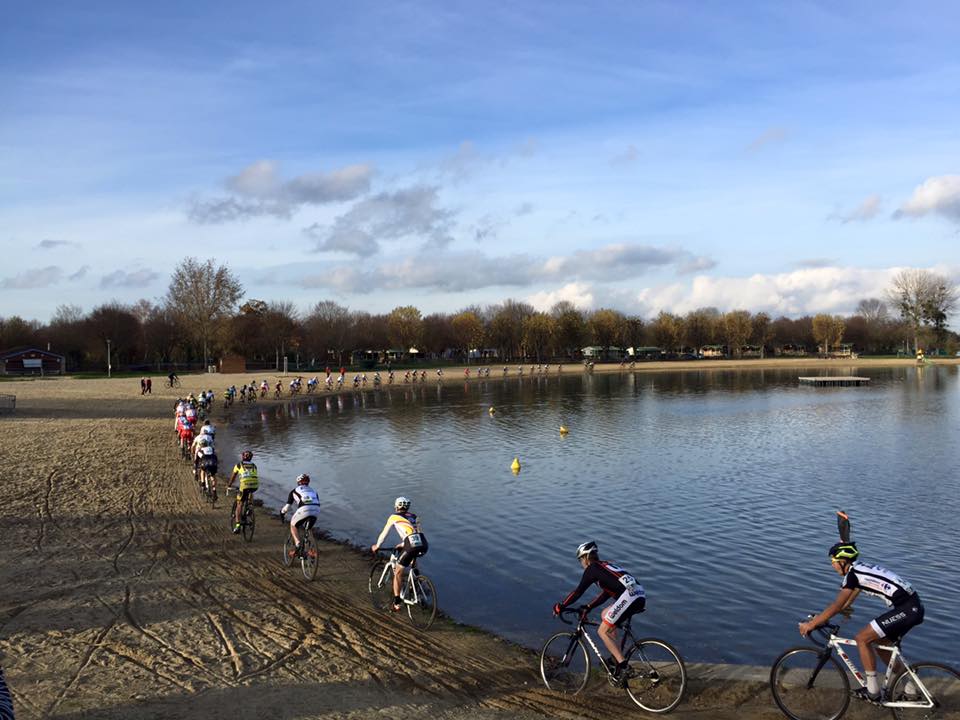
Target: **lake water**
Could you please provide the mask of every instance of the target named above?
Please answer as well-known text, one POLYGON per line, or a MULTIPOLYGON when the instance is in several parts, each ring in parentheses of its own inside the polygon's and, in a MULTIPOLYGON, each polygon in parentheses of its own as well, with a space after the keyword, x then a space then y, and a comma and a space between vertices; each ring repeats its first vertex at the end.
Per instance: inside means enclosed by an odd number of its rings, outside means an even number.
MULTIPOLYGON (((908 656, 960 664, 960 551, 958 547, 960 400, 957 366, 855 370, 873 380, 869 387, 827 389, 798 386, 797 376, 817 371, 772 370, 558 375, 384 388, 236 412, 220 453, 251 447, 264 479, 261 494, 269 505, 280 506, 299 472, 309 472, 324 501, 322 526, 336 537, 369 546, 375 540, 398 494, 410 497, 431 542, 421 567, 435 579, 442 609, 459 621, 475 624, 534 648, 560 626, 549 609, 579 581, 576 545, 592 538, 600 544, 601 556, 625 567, 647 587, 648 609, 634 625, 673 642, 688 660, 768 664, 784 647, 801 642, 795 625, 808 611, 819 611, 835 597, 840 580, 828 563, 825 550, 837 539, 834 509, 848 510, 863 558, 885 566, 910 580, 925 602, 927 621, 912 631, 905 646, 908 656), (509 466, 519 456, 523 470, 515 477, 509 466)), ((881 600, 861 597, 850 634, 883 610, 881 600)))

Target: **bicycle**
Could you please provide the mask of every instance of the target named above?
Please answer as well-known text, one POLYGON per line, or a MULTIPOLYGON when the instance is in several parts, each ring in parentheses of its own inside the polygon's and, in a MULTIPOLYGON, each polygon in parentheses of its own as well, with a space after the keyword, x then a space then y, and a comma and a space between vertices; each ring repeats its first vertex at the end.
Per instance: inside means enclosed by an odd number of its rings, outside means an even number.
POLYGON ((181 387, 181 382, 179 378, 175 376, 173 379, 168 378, 166 385, 167 388, 181 387))
MULTIPOLYGON (((319 565, 319 553, 317 544, 312 531, 314 518, 307 518, 300 526, 301 539, 298 545, 294 545, 292 536, 288 529, 283 547, 283 563, 285 567, 290 567, 296 559, 300 559, 302 573, 306 580, 311 581, 315 579, 319 565)), ((285 518, 282 512, 279 517, 281 522, 285 522, 285 518)))
POLYGON ((542 679, 548 689, 575 696, 586 687, 590 679, 591 659, 583 642, 584 638, 599 660, 610 685, 623 689, 634 703, 644 710, 654 713, 668 713, 679 705, 685 693, 687 682, 686 667, 678 651, 665 641, 655 638, 636 638, 632 633, 630 617, 624 623, 620 649, 628 664, 620 678, 613 677, 614 663, 612 659, 605 661, 599 649, 585 629, 589 626, 599 627, 599 623, 587 619, 587 613, 581 608, 568 608, 560 613, 559 619, 570 626, 575 623, 564 619, 564 615, 577 612, 578 620, 574 632, 560 632, 547 639, 540 653, 540 670, 542 679))
MULTIPOLYGON (((255 529, 255 519, 254 506, 252 501, 249 497, 244 500, 241 510, 240 517, 240 524, 243 537, 247 542, 251 542, 253 538, 255 529)), ((229 526, 232 530, 235 523, 235 519, 236 497, 233 503, 228 504, 229 512, 229 526)), ((228 487, 227 493, 236 493, 236 488, 228 487)))
MULTIPOLYGON (((412 624, 419 629, 426 630, 430 628, 436 617, 438 608, 436 591, 433 582, 417 568, 415 559, 407 573, 406 581, 402 583, 400 597, 402 602, 406 607, 408 616, 412 624)), ((393 592, 393 580, 399 557, 399 549, 377 551, 385 553, 389 552, 390 556, 388 560, 375 560, 369 575, 368 588, 374 608, 381 610, 387 610, 392 607, 394 597, 393 592)))
MULTIPOLYGON (((856 646, 856 640, 839 637, 840 625, 826 623, 809 634, 809 638, 818 647, 800 646, 788 649, 778 657, 771 668, 770 684, 775 702, 783 713, 794 720, 839 720, 847 711, 851 695, 848 674, 853 676, 862 688, 867 686, 864 676, 842 648, 846 646, 856 646), (834 654, 834 650, 844 662, 846 671, 834 654)), ((960 674, 948 666, 933 662, 908 663, 901 650, 900 640, 888 645, 878 645, 878 649, 890 651, 891 655, 883 681, 880 701, 874 704, 888 708, 898 720, 910 718, 960 718, 960 674), (898 664, 904 669, 895 675, 898 664)))

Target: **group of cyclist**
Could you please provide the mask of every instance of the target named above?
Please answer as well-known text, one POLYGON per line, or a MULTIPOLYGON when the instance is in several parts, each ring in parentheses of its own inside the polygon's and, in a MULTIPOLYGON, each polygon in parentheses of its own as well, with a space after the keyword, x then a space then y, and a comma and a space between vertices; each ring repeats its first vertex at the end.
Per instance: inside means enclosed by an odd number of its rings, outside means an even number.
MULTIPOLYGON (((821 612, 799 626, 800 635, 805 636, 838 614, 847 611, 861 593, 881 598, 889 607, 858 632, 855 638, 866 675, 866 686, 854 692, 858 697, 877 704, 883 700, 876 668, 876 653, 888 664, 890 652, 876 649, 878 641, 899 642, 911 629, 924 621, 924 608, 919 596, 909 582, 886 568, 861 561, 858 547, 847 537, 849 525, 845 514, 839 513, 843 522, 847 522, 847 534, 841 528, 841 541, 829 549, 828 556, 835 572, 842 576, 841 589, 834 601, 821 612)), ((635 576, 616 563, 601 559, 597 542, 587 541, 578 546, 575 555, 583 570, 580 582, 566 597, 553 606, 554 614, 559 615, 576 603, 593 584, 598 586, 600 593, 587 604, 577 608, 583 617, 604 603, 598 635, 611 654, 607 662, 614 678, 622 681, 627 665, 618 643, 618 631, 630 618, 646 609, 646 592, 635 576)), ((217 458, 214 446, 215 429, 209 420, 201 420, 200 410, 209 410, 213 391, 206 391, 197 398, 192 395, 179 399, 176 408, 176 428, 180 445, 188 444, 196 472, 216 484, 217 458)), ((383 546, 392 529, 399 535, 397 568, 393 579, 394 611, 402 607, 400 593, 403 575, 429 547, 419 519, 411 510, 411 500, 402 496, 395 499, 394 507, 371 550, 375 553, 383 546)), ((301 548, 303 533, 311 531, 321 515, 319 494, 310 486, 311 478, 305 473, 299 475, 281 511, 281 516, 292 510, 288 528, 298 552, 301 548)), ((229 486, 239 482, 234 515, 234 533, 240 533, 240 515, 242 503, 251 500, 259 485, 258 470, 250 450, 244 450, 230 477, 229 486)), ((318 385, 312 379, 307 388, 318 385)))

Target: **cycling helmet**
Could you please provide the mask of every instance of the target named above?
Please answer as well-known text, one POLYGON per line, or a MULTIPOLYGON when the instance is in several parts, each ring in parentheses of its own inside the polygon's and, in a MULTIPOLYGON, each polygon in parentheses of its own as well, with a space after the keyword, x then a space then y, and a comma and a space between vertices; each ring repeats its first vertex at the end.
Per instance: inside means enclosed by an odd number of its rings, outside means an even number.
POLYGON ((198 444, 199 444, 200 447, 205 447, 209 446, 209 441, 202 435, 201 434, 201 438, 198 444))
POLYGON ((836 561, 855 561, 859 556, 859 551, 854 542, 849 542, 845 543, 841 542, 833 545, 828 552, 830 559, 836 561))
POLYGON ((579 559, 585 555, 594 554, 598 553, 598 547, 596 541, 588 541, 578 546, 576 553, 576 557, 579 559))
POLYGON ((298 485, 303 484, 309 484, 310 480, 310 475, 303 473, 305 474, 300 474, 297 478, 298 485))
POLYGON ((241 456, 241 460, 244 461, 248 461, 252 460, 253 454, 250 450, 246 450, 242 452, 241 456))
POLYGON ((408 498, 401 496, 396 498, 394 507, 397 511, 410 509, 411 502, 408 498))

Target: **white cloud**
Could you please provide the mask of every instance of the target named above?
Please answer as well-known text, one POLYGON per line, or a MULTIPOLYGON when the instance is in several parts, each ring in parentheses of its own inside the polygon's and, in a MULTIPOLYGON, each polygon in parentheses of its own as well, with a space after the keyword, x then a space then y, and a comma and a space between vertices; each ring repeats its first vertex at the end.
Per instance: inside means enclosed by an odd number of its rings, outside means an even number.
POLYGON ((580 282, 572 282, 552 291, 543 291, 535 293, 526 297, 526 301, 539 311, 547 311, 558 302, 565 301, 571 302, 577 308, 585 310, 593 308, 595 304, 593 289, 590 285, 580 282))
POLYGON ((36 245, 36 249, 54 249, 60 247, 76 246, 76 243, 69 241, 48 239, 44 239, 36 245))
POLYGON ((911 196, 894 214, 894 218, 909 217, 918 217, 933 213, 942 215, 954 221, 960 221, 960 175, 944 175, 929 178, 916 188, 911 196))
POLYGON ((661 309, 681 314, 703 306, 714 306, 724 311, 735 309, 748 309, 754 312, 764 311, 774 315, 798 315, 823 312, 850 313, 863 297, 881 297, 899 268, 871 269, 824 267, 799 269, 788 273, 770 274, 755 274, 748 277, 722 277, 698 276, 689 283, 676 283, 643 289, 636 297, 648 314, 657 314, 661 309))
POLYGON ((834 219, 845 224, 852 222, 863 222, 872 219, 878 215, 881 209, 882 201, 880 195, 872 194, 866 198, 857 206, 845 212, 837 212, 830 215, 828 219, 834 219))
POLYGON ((360 200, 345 213, 337 217, 331 226, 324 226, 317 223, 304 229, 304 233, 316 241, 315 252, 335 251, 352 253, 362 257, 367 257, 376 253, 379 248, 379 240, 394 240, 407 237, 423 238, 425 247, 442 248, 449 244, 453 239, 450 233, 456 213, 439 207, 438 187, 417 186, 390 192, 385 192, 360 200))
POLYGON ((376 290, 421 289, 432 291, 460 292, 498 286, 528 287, 548 282, 569 281, 615 282, 638 277, 655 269, 672 267, 679 272, 687 265, 701 261, 682 249, 661 248, 630 243, 606 245, 595 250, 577 251, 569 255, 545 258, 524 254, 504 256, 488 256, 478 251, 464 252, 427 252, 399 261, 390 260, 356 269, 352 265, 323 268, 305 277, 294 268, 286 268, 270 277, 276 282, 297 282, 305 287, 329 287, 344 292, 368 293, 376 290))
POLYGON ((100 287, 105 289, 110 288, 138 288, 147 286, 160 276, 157 272, 145 269, 128 272, 121 270, 117 270, 102 277, 100 283, 100 287))
POLYGON ((216 224, 265 216, 289 219, 301 206, 320 205, 353 200, 369 191, 373 170, 368 164, 354 164, 325 173, 308 173, 285 180, 280 177, 279 166, 272 160, 261 160, 250 165, 224 182, 230 196, 205 200, 195 199, 187 209, 188 218, 197 224, 216 224))
POLYGON ((62 279, 64 274, 62 268, 53 265, 40 268, 29 269, 15 276, 0 279, 0 288, 9 289, 33 289, 49 287, 58 283, 62 279))

